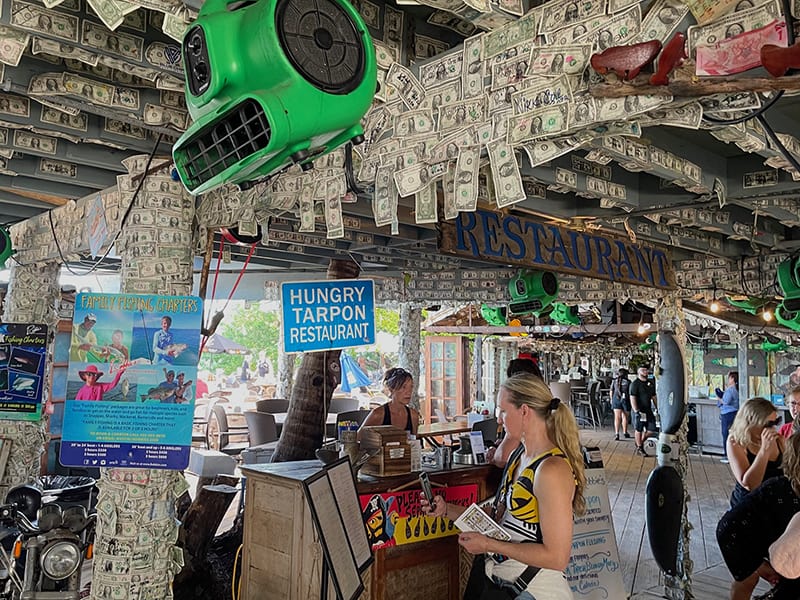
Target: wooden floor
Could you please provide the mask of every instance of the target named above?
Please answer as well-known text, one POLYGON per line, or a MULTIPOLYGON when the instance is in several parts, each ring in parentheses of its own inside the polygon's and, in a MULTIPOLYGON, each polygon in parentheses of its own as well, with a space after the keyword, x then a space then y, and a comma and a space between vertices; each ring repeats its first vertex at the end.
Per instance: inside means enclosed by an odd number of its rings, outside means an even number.
MULTIPOLYGON (((613 440, 613 431, 584 429, 581 436, 584 445, 600 447, 604 461, 625 589, 632 600, 648 600, 665 597, 662 578, 651 554, 645 522, 645 490, 647 478, 655 465, 655 459, 634 454, 633 439, 613 440)), ((688 514, 692 527, 690 534, 690 557, 694 564, 692 579, 692 591, 696 600, 723 600, 728 598, 728 590, 732 579, 723 561, 716 541, 715 532, 718 521, 729 505, 729 497, 735 481, 728 465, 720 462, 721 456, 695 454, 690 454, 688 477, 689 498, 688 514)), ((758 594, 767 591, 770 587, 762 582, 757 589, 758 594)))

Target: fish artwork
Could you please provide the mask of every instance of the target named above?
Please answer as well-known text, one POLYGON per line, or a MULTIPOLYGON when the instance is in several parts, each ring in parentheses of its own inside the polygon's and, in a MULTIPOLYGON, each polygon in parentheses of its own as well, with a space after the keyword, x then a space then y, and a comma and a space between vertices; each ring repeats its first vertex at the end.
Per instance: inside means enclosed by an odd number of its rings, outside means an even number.
POLYGON ((177 344, 172 344, 165 347, 165 353, 173 357, 178 357, 183 351, 185 351, 188 346, 186 343, 175 343, 177 344))
POLYGON ((12 385, 12 389, 15 391, 24 391, 33 390, 35 381, 30 378, 17 378, 12 385))
POLYGON ((120 382, 120 387, 122 396, 127 399, 127 396, 129 392, 130 386, 129 380, 127 378, 123 378, 120 382))
POLYGON ((141 401, 143 402, 149 400, 163 400, 174 394, 175 390, 174 388, 166 387, 162 387, 154 387, 149 389, 147 394, 141 394, 141 401))

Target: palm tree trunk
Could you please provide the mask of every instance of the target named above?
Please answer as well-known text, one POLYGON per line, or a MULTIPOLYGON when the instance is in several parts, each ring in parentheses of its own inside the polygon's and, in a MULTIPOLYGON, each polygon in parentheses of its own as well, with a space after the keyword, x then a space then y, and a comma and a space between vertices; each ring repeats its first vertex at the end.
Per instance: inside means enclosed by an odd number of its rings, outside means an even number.
MULTIPOLYGON (((310 352, 304 353, 293 384, 288 412, 272 461, 281 462, 313 459, 315 450, 321 447, 324 438, 326 417, 333 391, 340 381, 339 349, 325 352, 310 352)), ((327 279, 349 279, 358 277, 361 268, 355 261, 343 260, 331 260, 327 275, 327 279)))

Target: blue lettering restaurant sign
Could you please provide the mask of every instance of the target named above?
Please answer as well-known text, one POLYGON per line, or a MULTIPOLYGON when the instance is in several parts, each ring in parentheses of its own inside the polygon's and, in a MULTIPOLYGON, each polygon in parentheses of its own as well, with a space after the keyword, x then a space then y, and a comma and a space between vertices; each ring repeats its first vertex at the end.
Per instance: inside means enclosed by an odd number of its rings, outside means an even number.
POLYGON ((632 242, 627 239, 602 234, 597 231, 578 231, 517 216, 484 210, 462 212, 454 221, 439 223, 438 248, 443 253, 469 258, 581 276, 661 289, 674 289, 676 285, 671 259, 664 249, 632 242))
POLYGON ((326 280, 307 282, 286 282, 281 285, 282 324, 285 352, 290 353, 332 350, 375 343, 374 290, 373 280, 326 280))

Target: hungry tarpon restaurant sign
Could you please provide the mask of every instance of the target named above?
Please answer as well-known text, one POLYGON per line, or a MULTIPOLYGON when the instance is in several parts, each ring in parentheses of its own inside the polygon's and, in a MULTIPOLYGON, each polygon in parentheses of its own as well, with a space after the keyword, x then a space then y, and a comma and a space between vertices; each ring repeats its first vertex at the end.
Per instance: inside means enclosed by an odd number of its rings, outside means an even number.
POLYGON ((374 282, 370 280, 324 280, 323 281, 289 282, 281 284, 281 298, 284 351, 290 353, 332 350, 375 343, 375 323, 374 282))
POLYGON ((453 221, 439 223, 438 247, 441 252, 462 257, 608 280, 616 282, 663 289, 673 289, 677 286, 671 260, 666 250, 591 231, 578 231, 521 217, 483 210, 462 213, 453 221))

